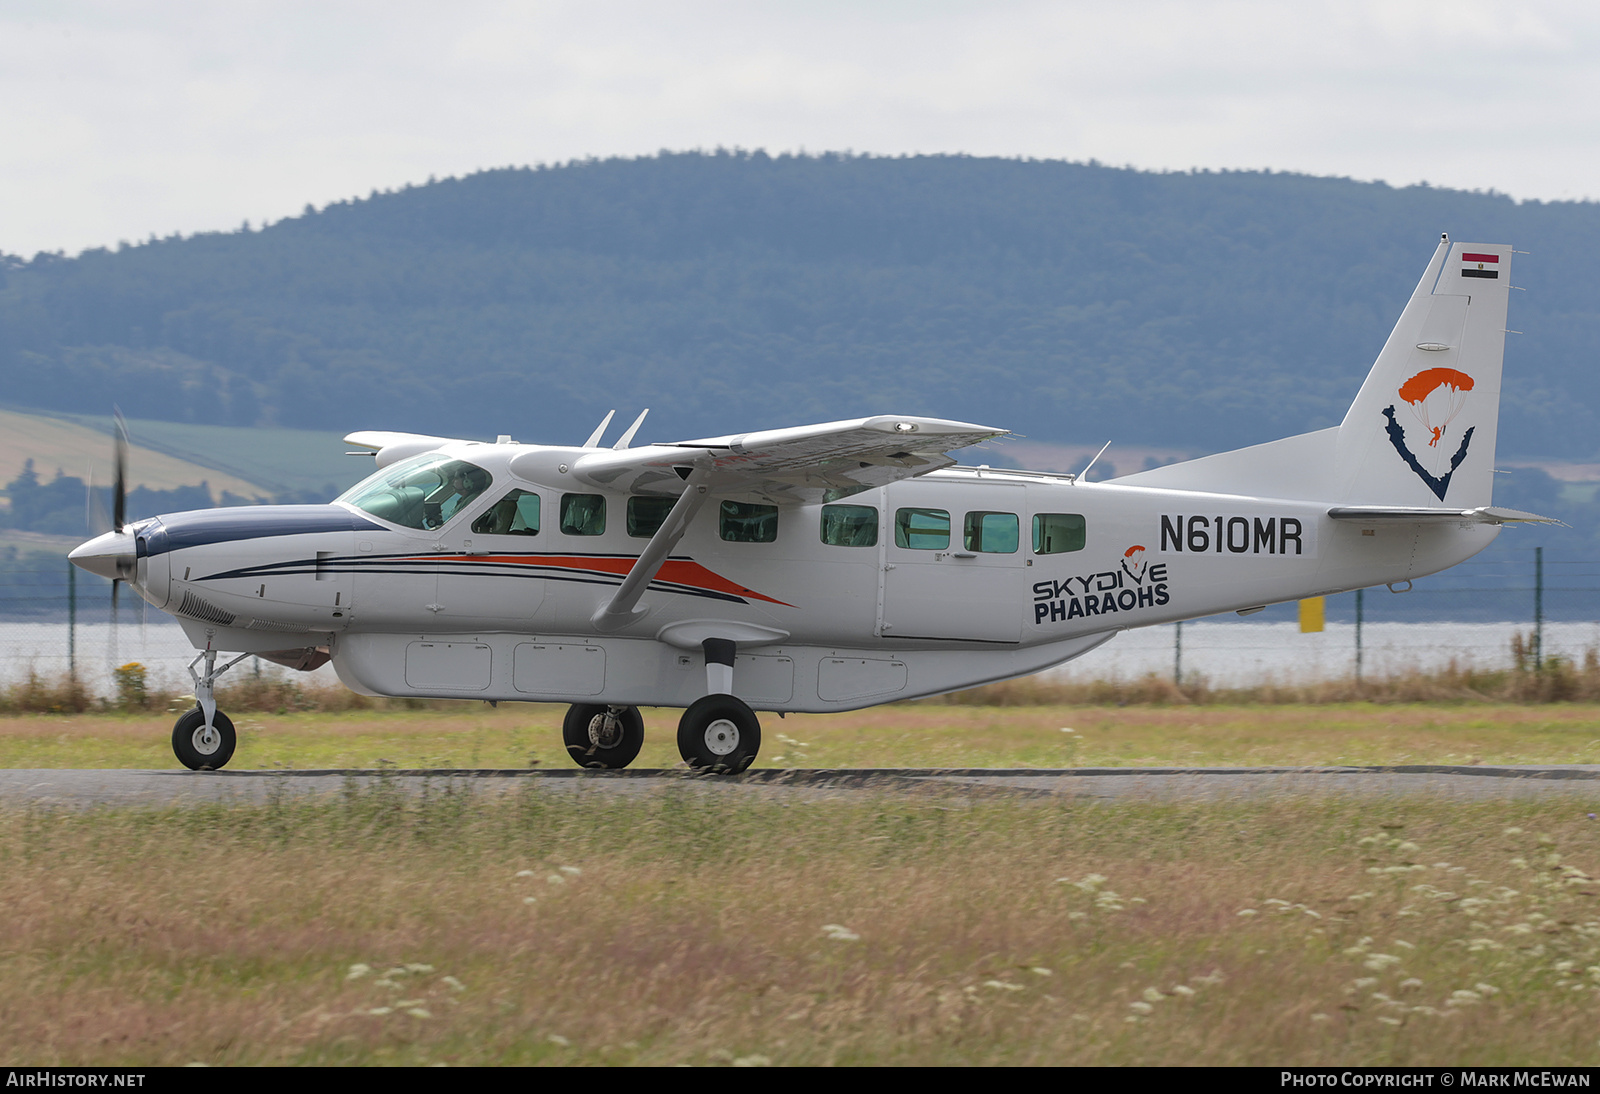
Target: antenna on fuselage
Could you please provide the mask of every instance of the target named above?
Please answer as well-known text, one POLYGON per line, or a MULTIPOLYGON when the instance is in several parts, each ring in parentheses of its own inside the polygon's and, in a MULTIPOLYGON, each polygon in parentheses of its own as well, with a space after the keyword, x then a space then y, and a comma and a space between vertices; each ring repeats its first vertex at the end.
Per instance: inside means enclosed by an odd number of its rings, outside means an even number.
POLYGON ((1094 464, 1109 447, 1111 441, 1108 441, 1090 461, 1083 471, 1076 476, 1074 481, 1083 481, 1094 464))
POLYGON ((615 414, 615 409, 609 411, 599 425, 581 447, 586 448, 597 448, 601 439, 615 414))

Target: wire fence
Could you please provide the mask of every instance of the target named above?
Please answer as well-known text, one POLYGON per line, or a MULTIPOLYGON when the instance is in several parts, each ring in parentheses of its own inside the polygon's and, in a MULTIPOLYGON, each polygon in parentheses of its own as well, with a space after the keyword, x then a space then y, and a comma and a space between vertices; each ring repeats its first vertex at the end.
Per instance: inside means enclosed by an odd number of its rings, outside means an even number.
MULTIPOLYGON (((1245 618, 1232 615, 1130 630, 1085 657, 1050 672, 1053 680, 1133 680, 1153 673, 1185 683, 1203 680, 1216 687, 1249 687, 1267 683, 1307 683, 1459 668, 1489 671, 1513 668, 1515 644, 1537 663, 1555 656, 1579 662, 1591 651, 1600 651, 1600 561, 1547 559, 1542 547, 1477 558, 1395 595, 1383 587, 1326 597, 1326 624, 1321 632, 1301 633, 1295 604, 1277 605, 1245 618)), ((176 622, 124 590, 116 620, 112 619, 110 583, 75 570, 63 559, 14 564, 0 571, 0 688, 28 680, 74 677, 93 696, 115 694, 114 669, 130 661, 145 665, 151 687, 186 691, 190 682, 185 667, 196 654, 176 622)), ((331 684, 336 678, 328 666, 301 680, 331 684)), ((273 674, 283 671, 269 665, 248 670, 273 674)))

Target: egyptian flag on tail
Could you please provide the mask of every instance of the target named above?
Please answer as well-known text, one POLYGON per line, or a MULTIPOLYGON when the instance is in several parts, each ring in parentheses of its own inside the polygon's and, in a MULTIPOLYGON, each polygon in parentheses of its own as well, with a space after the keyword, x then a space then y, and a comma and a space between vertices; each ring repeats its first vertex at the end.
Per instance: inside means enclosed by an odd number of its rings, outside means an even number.
POLYGON ((1497 254, 1463 251, 1460 255, 1461 265, 1461 277, 1498 280, 1500 276, 1499 267, 1501 257, 1497 254))

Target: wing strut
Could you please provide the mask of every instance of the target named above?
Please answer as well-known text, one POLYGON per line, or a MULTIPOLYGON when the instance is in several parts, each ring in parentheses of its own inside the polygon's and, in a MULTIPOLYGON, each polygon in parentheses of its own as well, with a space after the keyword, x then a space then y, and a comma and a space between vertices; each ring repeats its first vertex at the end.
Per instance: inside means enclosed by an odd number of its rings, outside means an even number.
POLYGON ((593 615, 591 621, 601 632, 617 630, 645 614, 635 611, 635 606, 670 554, 686 532, 694 516, 709 496, 705 470, 697 469, 688 476, 685 489, 612 598, 593 615))

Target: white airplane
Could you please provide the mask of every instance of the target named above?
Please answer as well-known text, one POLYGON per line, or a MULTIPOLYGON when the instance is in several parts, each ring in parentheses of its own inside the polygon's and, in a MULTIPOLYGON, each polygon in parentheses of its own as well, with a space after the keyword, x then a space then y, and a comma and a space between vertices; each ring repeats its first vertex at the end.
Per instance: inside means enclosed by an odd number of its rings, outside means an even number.
POLYGON ((476 442, 389 432, 354 432, 346 441, 374 452, 378 471, 327 505, 237 507, 173 514, 122 525, 119 483, 117 526, 70 553, 78 567, 131 584, 148 603, 175 616, 200 653, 190 665, 198 706, 177 720, 172 747, 189 769, 221 768, 235 751, 235 730, 213 699, 217 677, 248 654, 303 670, 331 661, 345 685, 369 695, 570 703, 563 738, 579 765, 622 769, 636 757, 645 734, 639 706, 683 707, 677 745, 691 767, 741 772, 758 756, 761 712, 839 712, 1027 675, 1088 653, 1121 631, 1377 585, 1401 586, 1477 555, 1507 522, 1543 519, 1490 504, 1512 248, 1448 241, 1439 247, 1340 426, 1093 484, 1076 475, 957 466, 949 453, 1005 434, 1000 428, 926 418, 886 416, 630 448, 644 414, 609 449, 599 446, 611 414, 581 447, 476 442))

